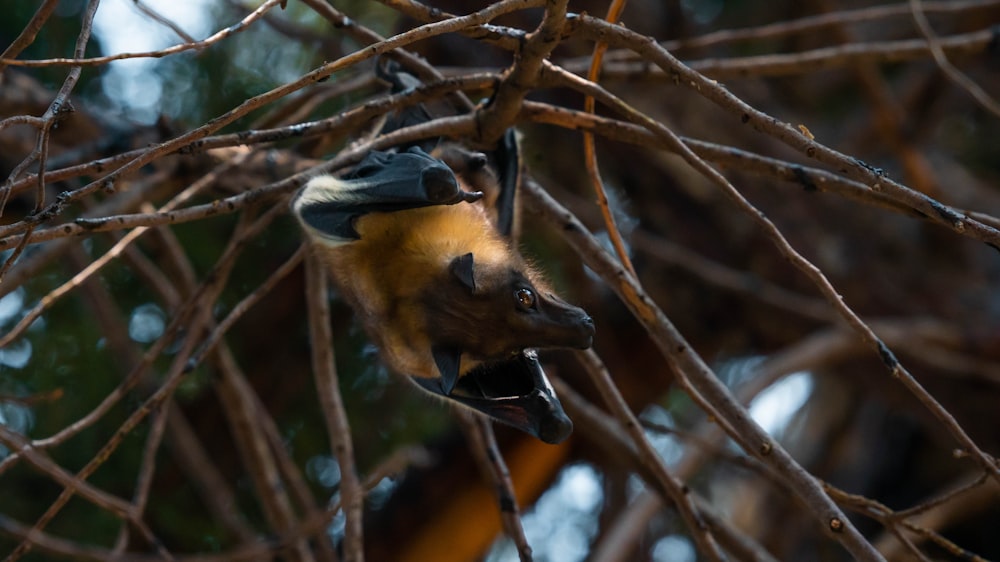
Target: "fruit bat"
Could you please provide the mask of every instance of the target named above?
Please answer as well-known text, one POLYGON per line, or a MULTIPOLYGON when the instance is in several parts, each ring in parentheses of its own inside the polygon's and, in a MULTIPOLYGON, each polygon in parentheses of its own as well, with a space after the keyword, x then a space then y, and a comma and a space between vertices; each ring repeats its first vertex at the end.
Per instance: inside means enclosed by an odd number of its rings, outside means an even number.
POLYGON ((425 391, 515 427, 551 444, 563 441, 573 428, 541 367, 535 351, 539 348, 589 348, 595 327, 586 312, 559 299, 517 251, 509 238, 512 227, 518 166, 515 134, 509 130, 491 157, 456 145, 445 144, 428 153, 417 145, 398 151, 372 151, 344 177, 325 175, 311 179, 292 201, 292 209, 342 294, 378 348, 383 363, 425 391))

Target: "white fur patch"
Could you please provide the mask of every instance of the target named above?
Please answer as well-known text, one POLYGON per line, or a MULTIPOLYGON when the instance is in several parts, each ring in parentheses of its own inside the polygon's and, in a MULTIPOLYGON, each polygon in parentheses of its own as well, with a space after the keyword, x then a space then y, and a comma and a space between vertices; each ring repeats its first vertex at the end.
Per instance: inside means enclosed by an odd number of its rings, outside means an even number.
POLYGON ((350 238, 343 238, 315 228, 302 219, 302 211, 312 205, 342 202, 348 203, 359 200, 358 192, 371 186, 371 182, 355 180, 348 182, 331 175, 323 175, 312 178, 301 190, 292 203, 292 209, 305 231, 322 243, 333 246, 348 243, 355 240, 350 238))

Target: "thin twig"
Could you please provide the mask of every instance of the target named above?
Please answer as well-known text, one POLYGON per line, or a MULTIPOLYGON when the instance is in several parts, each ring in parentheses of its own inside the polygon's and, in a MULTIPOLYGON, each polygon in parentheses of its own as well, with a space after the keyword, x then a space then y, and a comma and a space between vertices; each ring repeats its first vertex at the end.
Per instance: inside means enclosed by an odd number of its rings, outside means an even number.
MULTIPOLYGON (((32 17, 15 40, 8 45, 0 55, 0 60, 15 58, 28 46, 33 43, 38 33, 55 10, 59 3, 59 0, 45 0, 38 8, 32 17)), ((0 62, 0 74, 5 70, 6 64, 0 62)))
POLYGON ((819 300, 799 294, 767 281, 753 274, 739 271, 708 259, 675 243, 644 231, 634 233, 633 241, 638 251, 682 268, 704 280, 725 289, 738 292, 788 312, 815 320, 827 322, 833 319, 833 312, 827 304, 819 300))
MULTIPOLYGON (((169 400, 165 407, 161 407, 152 415, 151 430, 147 436, 139 472, 132 501, 132 509, 135 517, 141 518, 146 509, 156 467, 156 457, 162 443, 170 408, 169 400)), ((119 554, 125 551, 128 546, 129 534, 127 527, 122 525, 115 545, 114 552, 119 554)), ((164 545, 156 545, 166 559, 173 559, 164 545)))
POLYGON ((486 477, 496 492, 501 521, 507 535, 515 545, 520 562, 529 562, 533 561, 532 550, 525 535, 520 512, 509 471, 496 442, 491 421, 479 415, 460 410, 455 412, 469 445, 470 450, 479 468, 481 474, 486 477))
MULTIPOLYGON (((964 550, 953 542, 937 533, 906 520, 900 521, 889 507, 879 502, 866 497, 845 492, 825 482, 824 489, 840 503, 859 513, 875 519, 884 525, 892 532, 896 532, 899 527, 933 542, 940 547, 961 559, 976 562, 987 562, 984 558, 964 550)), ((896 533, 897 537, 905 544, 910 552, 922 556, 917 546, 908 540, 900 533, 896 533)), ((927 560, 924 556, 921 560, 927 560)))
MULTIPOLYGON (((263 414, 258 418, 258 423, 265 436, 282 478, 288 487, 291 498, 297 503, 305 518, 322 515, 323 508, 318 505, 300 469, 295 463, 285 439, 282 435, 274 418, 268 414, 259 396, 255 393, 251 393, 255 403, 255 410, 263 414)), ((325 531, 316 534, 312 539, 317 546, 313 554, 319 562, 337 562, 339 559, 331 536, 325 531)))
POLYGON ((583 352, 575 354, 608 407, 622 424, 635 444, 641 461, 662 487, 684 521, 690 534, 698 548, 698 552, 711 560, 722 561, 723 557, 715 539, 707 528, 689 494, 689 488, 676 478, 666 466, 663 460, 653 447, 639 422, 612 381, 609 373, 595 352, 590 350, 583 352))
MULTIPOLYGON (((598 205, 601 211, 607 232, 618 257, 623 266, 633 277, 637 275, 625 248, 621 233, 616 224, 614 216, 610 208, 606 192, 600 173, 597 158, 593 133, 589 131, 583 131, 583 138, 585 166, 596 196, 598 205)), ((597 83, 604 54, 607 49, 607 44, 601 41, 595 43, 587 78, 590 82, 597 83)), ((616 24, 626 4, 626 0, 614 0, 610 6, 605 19, 610 23, 616 24)), ((584 113, 595 113, 595 98, 589 94, 584 97, 584 113)))
MULTIPOLYGON (((297 527, 298 521, 266 435, 259 421, 267 412, 258 411, 258 401, 251 386, 227 346, 223 345, 214 349, 211 355, 213 365, 221 374, 216 389, 237 448, 253 483, 255 494, 259 501, 268 526, 276 533, 290 533, 297 527)), ((304 537, 292 543, 287 551, 281 553, 282 557, 298 562, 313 562, 314 558, 304 537)))
MULTIPOLYGON (((972 455, 981 467, 1000 483, 1000 468, 971 438, 948 411, 930 395, 899 361, 888 347, 844 302, 840 295, 822 272, 793 248, 770 219, 749 203, 727 179, 692 152, 666 127, 639 114, 623 103, 615 103, 615 108, 638 120, 669 142, 690 165, 711 180, 755 222, 788 260, 807 276, 839 314, 875 351, 891 374, 937 418, 958 443, 972 455)), ((686 67, 666 51, 646 48, 651 43, 620 28, 614 31, 619 33, 639 51, 649 55, 658 65, 684 76, 694 88, 730 110, 736 105, 763 116, 716 84, 686 67)), ((806 154, 822 159, 821 153, 841 163, 848 158, 783 125, 771 118, 767 124, 759 123, 761 130, 779 129, 786 134, 778 137, 793 146, 809 146, 812 150, 806 154), (805 143, 791 142, 791 133, 805 143)), ((965 217, 956 217, 953 227, 961 232, 967 223, 981 231, 991 240, 1000 241, 1000 232, 965 217)), ((930 199, 882 176, 876 175, 885 186, 892 185, 891 192, 898 195, 925 201, 930 199)), ((595 27, 607 31, 611 27, 601 20, 582 16, 595 27)), ((854 159, 852 166, 863 169, 854 159)), ((937 202, 939 215, 943 207, 937 202)), ((750 119, 749 113, 743 113, 750 119)))
POLYGON ((317 390, 326 423, 332 453, 339 463, 341 476, 340 490, 346 518, 344 545, 344 560, 348 562, 360 562, 364 560, 363 543, 363 530, 361 518, 364 494, 356 471, 350 429, 340 393, 334 360, 332 332, 330 327, 326 277, 321 260, 313 252, 308 252, 306 258, 306 289, 313 368, 317 390))
MULTIPOLYGON (((905 122, 907 113, 901 102, 897 100, 887 79, 874 61, 859 61, 848 69, 856 78, 861 90, 869 100, 872 106, 870 110, 872 127, 889 149, 895 153, 904 170, 905 178, 917 191, 937 197, 940 193, 940 183, 934 170, 916 145, 911 129, 905 122)), ((841 42, 851 44, 859 42, 856 33, 844 25, 834 27, 832 31, 841 42)), ((828 0, 819 0, 819 5, 831 11, 836 10, 836 5, 828 0)))
POLYGON ((23 60, 0 58, 0 64, 23 67, 44 67, 69 65, 77 67, 86 66, 90 67, 104 65, 112 61, 139 58, 161 58, 192 50, 199 50, 219 42, 232 35, 245 30, 255 21, 260 18, 267 12, 286 0, 267 0, 241 21, 233 25, 229 26, 201 41, 183 43, 163 50, 134 53, 124 53, 99 57, 83 58, 83 52, 76 53, 74 58, 60 58, 33 60, 23 60))
MULTIPOLYGON (((386 38, 363 25, 354 18, 350 18, 332 7, 328 3, 318 0, 301 0, 308 6, 327 19, 338 29, 352 36, 363 45, 370 45, 385 41, 386 38)), ((401 63, 403 67, 413 72, 424 81, 440 81, 443 77, 437 69, 422 58, 402 48, 398 48, 386 54, 401 63)), ((473 105, 466 95, 459 91, 449 97, 456 102, 456 108, 462 111, 472 111, 473 105)))
POLYGON ((728 390, 633 278, 629 276, 572 215, 536 185, 526 181, 523 193, 533 203, 525 208, 541 214, 555 225, 586 264, 607 282, 646 330, 672 369, 681 385, 692 395, 699 394, 717 409, 736 433, 730 434, 745 450, 773 468, 787 480, 788 486, 810 509, 811 514, 821 523, 830 536, 842 543, 856 558, 868 561, 880 561, 881 557, 816 483, 813 477, 804 469, 750 417, 748 412, 733 399, 728 390))
POLYGON ((78 476, 70 473, 64 469, 44 453, 35 449, 28 440, 5 425, 0 424, 0 443, 12 452, 16 453, 39 471, 47 475, 54 481, 84 498, 93 504, 125 520, 130 519, 132 512, 132 506, 126 501, 101 490, 78 476))
POLYGON ((306 253, 305 246, 301 247, 284 263, 270 275, 266 281, 235 305, 226 317, 213 328, 197 351, 192 357, 191 364, 198 365, 203 361, 206 354, 214 349, 216 345, 221 339, 243 315, 259 302, 295 269, 301 264, 306 253))
MULTIPOLYGON (((926 41, 921 39, 908 39, 899 41, 863 42, 821 48, 795 53, 785 53, 736 57, 688 60, 685 64, 690 68, 712 79, 726 80, 811 74, 825 70, 848 67, 859 62, 886 64, 907 62, 932 57, 932 52, 926 41)), ((602 77, 608 80, 636 80, 641 78, 663 81, 674 81, 673 75, 666 69, 651 67, 644 55, 642 62, 607 62, 602 70, 602 77)), ((953 56, 967 56, 987 52, 994 34, 988 28, 941 38, 940 45, 944 52, 953 56)), ((574 72, 583 73, 586 66, 579 62, 565 66, 574 72)))
MULTIPOLYGON (((35 223, 47 221, 62 213, 66 206, 101 189, 111 189, 120 178, 165 155, 173 153, 194 142, 200 140, 249 113, 272 102, 282 98, 309 85, 325 79, 334 73, 394 49, 422 40, 468 27, 482 24, 507 13, 521 9, 530 2, 526 0, 503 0, 471 14, 437 23, 422 25, 323 65, 294 81, 248 99, 229 111, 209 121, 202 126, 167 141, 154 145, 123 166, 99 179, 72 191, 65 192, 44 210, 18 223, 18 228, 22 230, 35 223)), ((0 229, 4 236, 10 233, 0 229)))
POLYGON ((949 79, 968 92, 982 107, 1000 118, 1000 105, 984 89, 953 65, 948 59, 941 42, 934 32, 926 16, 922 0, 909 0, 909 6, 914 20, 921 33, 927 41, 931 53, 936 63, 949 79))
POLYGON ((215 458, 202 446, 195 431, 175 403, 171 400, 167 421, 169 425, 167 435, 168 446, 172 449, 174 461, 188 477, 198 492, 198 496, 207 509, 224 528, 240 540, 246 542, 254 541, 257 535, 238 508, 239 504, 231 484, 223 475, 215 463, 215 458))
MULTIPOLYGON (((173 31, 181 40, 192 45, 198 41, 185 32, 181 27, 171 20, 167 18, 149 6, 141 0, 133 0, 134 7, 154 21, 173 31)), ((227 31, 239 32, 232 30, 227 28, 227 31)))

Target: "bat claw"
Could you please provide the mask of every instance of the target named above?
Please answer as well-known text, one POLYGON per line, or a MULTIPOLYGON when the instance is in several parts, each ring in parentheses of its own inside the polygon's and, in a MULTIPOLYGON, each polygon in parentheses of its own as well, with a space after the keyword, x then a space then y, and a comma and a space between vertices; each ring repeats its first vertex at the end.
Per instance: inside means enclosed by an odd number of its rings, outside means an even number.
POLYGON ((471 192, 463 190, 457 183, 453 173, 442 165, 428 167, 421 172, 420 181, 430 202, 437 204, 449 205, 464 202, 474 202, 480 200, 483 196, 483 192, 479 191, 471 192))
POLYGON ((461 189, 458 195, 458 200, 462 202, 468 202, 470 203, 478 201, 483 198, 484 194, 482 191, 468 192, 461 189))

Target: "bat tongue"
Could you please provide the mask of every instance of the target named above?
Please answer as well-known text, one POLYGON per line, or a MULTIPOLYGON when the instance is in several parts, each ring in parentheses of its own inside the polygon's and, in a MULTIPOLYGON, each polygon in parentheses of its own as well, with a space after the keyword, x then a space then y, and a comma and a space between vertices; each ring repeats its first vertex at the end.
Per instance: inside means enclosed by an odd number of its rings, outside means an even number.
POLYGON ((550 385, 533 350, 525 350, 509 359, 484 364, 460 377, 449 395, 445 393, 440 379, 412 378, 422 388, 485 414, 496 420, 526 432, 549 444, 560 443, 570 435, 573 426, 550 385))

